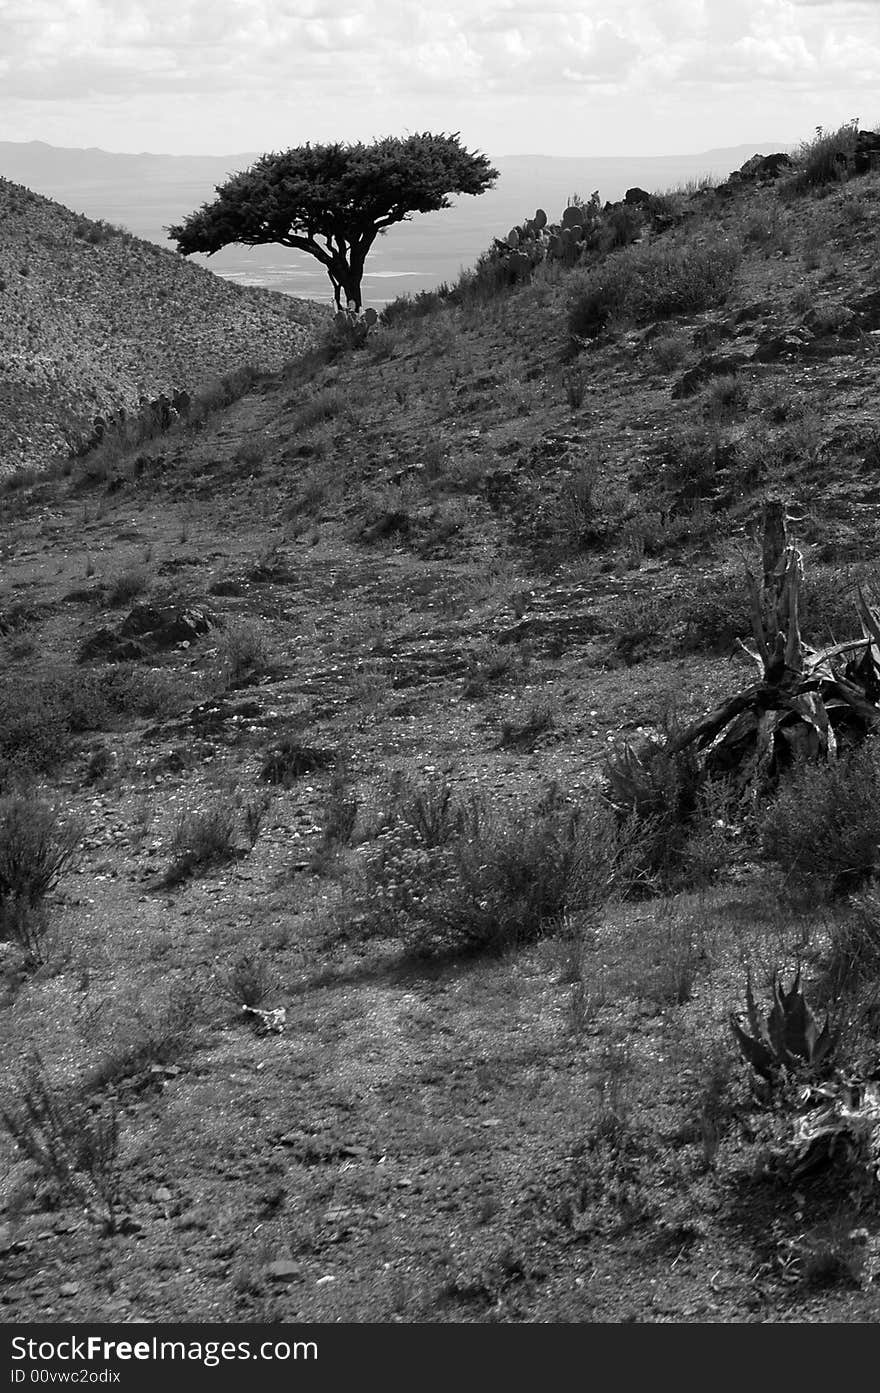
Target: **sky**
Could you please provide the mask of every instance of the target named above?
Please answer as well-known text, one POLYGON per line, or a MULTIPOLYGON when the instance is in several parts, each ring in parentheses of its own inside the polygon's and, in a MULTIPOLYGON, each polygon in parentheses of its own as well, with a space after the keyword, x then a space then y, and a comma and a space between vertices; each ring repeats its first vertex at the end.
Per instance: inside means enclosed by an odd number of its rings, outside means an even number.
POLYGON ((496 157, 520 154, 601 155, 686 153, 751 142, 793 143, 856 118, 869 127, 880 125, 880 0, 356 0, 89 0, 0 0, 0 139, 133 152, 204 154, 278 150, 308 142, 367 140, 417 131, 459 131, 465 145, 496 157))

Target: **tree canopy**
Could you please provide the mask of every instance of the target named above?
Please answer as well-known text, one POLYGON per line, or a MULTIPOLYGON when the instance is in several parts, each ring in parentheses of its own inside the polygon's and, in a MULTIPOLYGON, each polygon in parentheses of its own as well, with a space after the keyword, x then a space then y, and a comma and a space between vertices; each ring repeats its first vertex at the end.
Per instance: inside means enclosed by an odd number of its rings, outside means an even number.
POLYGON ((189 215, 184 222, 167 229, 183 256, 198 252, 212 255, 229 244, 257 245, 275 243, 309 253, 326 267, 338 309, 344 302, 361 310, 361 280, 367 255, 376 237, 393 223, 408 220, 413 212, 424 213, 450 207, 450 193, 480 194, 492 186, 499 175, 482 153, 466 151, 457 134, 423 133, 399 138, 388 137, 369 144, 308 144, 282 152, 265 154, 251 166, 216 187, 217 198, 189 215))

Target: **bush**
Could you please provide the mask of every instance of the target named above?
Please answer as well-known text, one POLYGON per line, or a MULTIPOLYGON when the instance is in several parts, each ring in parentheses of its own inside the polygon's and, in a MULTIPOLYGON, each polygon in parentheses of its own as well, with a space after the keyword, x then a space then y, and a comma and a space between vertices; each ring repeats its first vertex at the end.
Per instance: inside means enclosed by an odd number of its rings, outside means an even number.
POLYGON ((293 422, 293 429, 298 433, 304 433, 319 425, 336 418, 342 413, 346 401, 343 394, 337 387, 326 387, 315 392, 298 410, 293 422))
POLYGON ((335 752, 310 746, 296 735, 287 735, 265 755, 259 777, 263 782, 288 788, 302 775, 332 766, 336 758, 335 752))
POLYGON ((259 370, 251 364, 243 364, 227 373, 206 383, 193 394, 188 413, 188 420, 193 423, 202 422, 214 413, 232 404, 251 391, 261 376, 259 370))
POLYGON ((118 663, 94 669, 56 663, 35 674, 0 677, 0 709, 4 714, 0 727, 0 789, 18 776, 51 771, 67 757, 73 735, 107 729, 126 717, 173 715, 196 694, 192 678, 166 669, 144 669, 133 663, 118 663))
POLYGON ((172 886, 197 871, 203 871, 234 858, 236 854, 237 811, 234 799, 222 793, 217 795, 205 808, 182 813, 176 821, 171 842, 172 862, 166 876, 166 883, 172 886))
POLYGON ((828 184, 841 182, 846 179, 855 149, 858 124, 857 120, 843 124, 835 130, 826 132, 822 127, 817 127, 814 138, 802 143, 794 155, 798 168, 785 187, 792 193, 802 193, 828 184))
POLYGON ((191 1047, 198 1027, 199 1010, 204 999, 204 985, 199 981, 173 982, 161 995, 145 994, 143 986, 115 999, 106 999, 96 1004, 88 1018, 88 1029, 94 1036, 100 1052, 99 1060, 89 1071, 84 1084, 90 1092, 98 1092, 124 1080, 135 1085, 156 1080, 153 1066, 170 1064, 191 1047))
POLYGON ((699 585, 674 604, 674 618, 684 625, 683 646, 685 651, 707 650, 716 654, 730 651, 738 638, 747 638, 750 633, 749 598, 744 575, 721 572, 701 578, 699 585))
POLYGON ((133 566, 119 573, 111 579, 104 594, 104 603, 111 608, 126 605, 149 588, 150 582, 150 574, 146 566, 133 566))
POLYGON ((667 747, 677 728, 673 719, 668 719, 661 739, 647 741, 637 749, 628 745, 608 758, 604 772, 607 796, 622 829, 627 832, 632 844, 632 866, 634 878, 644 887, 670 892, 708 885, 730 860, 727 810, 728 796, 724 786, 711 783, 693 746, 674 752, 667 747))
POLYGON ((669 374, 679 368, 689 355, 690 345, 688 337, 681 332, 677 333, 664 332, 652 339, 650 347, 653 362, 662 374, 669 374))
POLYGON ((120 1187, 118 1152, 119 1134, 116 1112, 106 1105, 99 1107, 91 1105, 82 1091, 75 1088, 61 1089, 51 1084, 39 1054, 34 1050, 19 1088, 16 1103, 0 1112, 5 1127, 21 1154, 31 1161, 54 1190, 54 1201, 67 1200, 83 1206, 88 1214, 109 1233, 115 1231, 120 1187))
POLYGON ((725 302, 734 285, 740 262, 740 252, 730 241, 716 237, 701 245, 664 241, 644 247, 633 246, 612 254, 601 264, 576 279, 569 300, 568 329, 575 342, 595 337, 606 329, 612 319, 623 318, 638 323, 706 310, 725 302))
POLYGON ((452 291, 448 283, 444 282, 435 289, 417 292, 414 296, 402 295, 397 297, 383 308, 380 315, 380 323, 387 327, 392 327, 412 321, 422 319, 437 312, 449 301, 452 291))
POLYGON ((221 995, 242 1007, 257 1008, 274 993, 277 986, 275 976, 264 954, 257 950, 243 949, 218 973, 217 984, 221 995))
POLYGON ((854 890, 872 879, 880 867, 880 745, 871 737, 855 751, 824 764, 806 764, 796 767, 780 788, 763 819, 761 830, 762 849, 767 858, 778 863, 788 875, 801 881, 819 883, 836 895, 854 890))
POLYGON ((823 975, 823 987, 832 999, 838 999, 843 993, 856 990, 863 984, 876 984, 880 978, 880 887, 872 883, 860 893, 853 896, 848 912, 829 926, 829 949, 823 975))
POLYGON ((443 780, 423 787, 413 784, 387 815, 379 835, 363 851, 365 873, 364 906, 368 926, 398 934, 411 954, 421 957, 459 956, 518 947, 555 928, 568 909, 593 914, 616 889, 622 892, 629 886, 626 858, 609 809, 597 802, 579 808, 566 803, 555 791, 532 811, 503 813, 477 798, 469 801, 448 800, 443 780), (421 814, 427 805, 432 811, 426 820, 421 814))
POLYGON ((50 770, 65 758, 69 745, 70 723, 59 696, 33 677, 24 678, 10 676, 0 678, 0 708, 3 714, 0 723, 0 789, 12 782, 17 776, 50 770))
POLYGON ((710 502, 716 506, 731 503, 759 480, 761 465, 738 441, 728 438, 716 425, 694 423, 672 430, 657 455, 661 470, 657 482, 668 497, 689 508, 710 502))
POLYGON ((220 680, 224 686, 233 688, 241 685, 250 678, 256 678, 270 670, 273 665, 266 634, 258 623, 251 620, 242 619, 232 621, 227 624, 218 643, 218 659, 220 680))
POLYGON ((73 859, 80 837, 79 829, 72 824, 63 825, 55 808, 26 794, 19 794, 0 798, 0 917, 13 902, 33 908, 54 887, 73 859))

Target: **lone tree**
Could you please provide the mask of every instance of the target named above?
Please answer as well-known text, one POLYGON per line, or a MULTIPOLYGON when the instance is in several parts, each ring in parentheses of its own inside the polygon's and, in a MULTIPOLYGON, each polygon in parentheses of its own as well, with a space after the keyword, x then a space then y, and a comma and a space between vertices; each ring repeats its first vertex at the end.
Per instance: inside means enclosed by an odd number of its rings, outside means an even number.
POLYGON ((499 173, 489 166, 487 156, 462 148, 458 135, 425 133, 402 138, 390 137, 367 144, 305 145, 285 152, 265 154, 249 169, 233 175, 216 189, 217 198, 167 230, 184 256, 199 252, 211 255, 230 244, 258 245, 274 243, 307 252, 326 266, 338 310, 345 303, 361 311, 361 282, 366 257, 377 235, 396 222, 408 220, 411 212, 428 212, 450 207, 449 193, 480 194, 493 185, 499 173))

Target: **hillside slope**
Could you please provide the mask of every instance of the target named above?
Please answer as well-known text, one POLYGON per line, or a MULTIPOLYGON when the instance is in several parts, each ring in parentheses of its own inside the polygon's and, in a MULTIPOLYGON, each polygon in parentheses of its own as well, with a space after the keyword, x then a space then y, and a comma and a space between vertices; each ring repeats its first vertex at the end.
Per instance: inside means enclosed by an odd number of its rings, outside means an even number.
MULTIPOLYGON (((880 1317, 880 1200, 870 1105, 876 1108, 880 763, 855 786, 830 843, 847 875, 846 817, 870 876, 856 898, 774 857, 752 815, 721 788, 663 784, 634 842, 615 842, 594 795, 610 751, 698 715, 753 680, 743 559, 760 568, 755 532, 768 493, 788 502, 805 562, 803 636, 818 645, 859 636, 851 595, 876 575, 880 538, 878 171, 843 181, 833 176, 805 193, 769 180, 683 194, 655 226, 576 271, 545 263, 522 285, 468 281, 455 296, 399 306, 355 353, 316 349, 213 417, 59 476, 0 491, 0 814, 75 840, 76 855, 35 906, 8 901, 0 960, 0 1097, 13 1121, 41 1101, 38 1049, 57 1112, 85 1136, 74 1175, 0 1133, 0 1272, 8 1321, 874 1322, 880 1317), (873 1139, 861 1150, 838 1112, 808 1159, 792 1150, 792 1127, 831 1110, 802 1112, 800 1089, 759 1080, 734 1047, 729 1023, 751 983, 763 1017, 772 983, 799 970, 820 1021, 829 1009, 840 1028, 832 1079, 873 1139), (621 857, 658 853, 636 882, 609 883, 608 845, 621 857), (571 309, 587 305, 592 335, 571 340, 571 309)), ((831 785, 789 815, 809 830, 831 785)))
POLYGON ((237 287, 152 244, 78 214, 23 187, 0 180, 0 471, 25 465, 40 467, 90 433, 93 417, 120 409, 137 409, 139 399, 192 390, 246 362, 268 370, 302 351, 326 313, 316 305, 266 291, 237 287))

